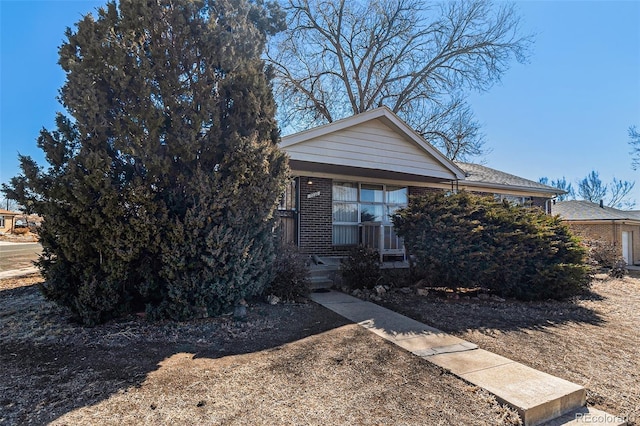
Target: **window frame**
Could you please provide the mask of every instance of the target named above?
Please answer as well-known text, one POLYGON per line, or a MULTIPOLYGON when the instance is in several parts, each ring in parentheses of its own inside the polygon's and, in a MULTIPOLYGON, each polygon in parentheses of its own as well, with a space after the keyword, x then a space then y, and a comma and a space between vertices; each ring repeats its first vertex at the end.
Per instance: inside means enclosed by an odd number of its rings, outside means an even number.
POLYGON ((363 223, 379 223, 382 225, 389 225, 392 223, 389 214, 392 208, 395 210, 408 206, 409 189, 408 186, 365 182, 360 182, 344 180, 334 180, 332 183, 332 245, 335 247, 349 247, 359 245, 359 240, 352 243, 336 243, 336 227, 361 227, 363 223), (357 221, 353 222, 349 221, 335 221, 334 211, 336 205, 345 205, 348 204, 357 204, 357 221), (356 196, 356 200, 334 200, 334 185, 349 184, 354 185, 357 190, 356 196), (362 222, 363 205, 382 206, 381 221, 362 222), (377 186, 381 187, 382 193, 382 201, 362 201, 362 185, 367 186, 377 186), (394 191, 400 189, 404 189, 405 199, 405 203, 389 202, 389 197, 388 188, 394 188, 394 191))

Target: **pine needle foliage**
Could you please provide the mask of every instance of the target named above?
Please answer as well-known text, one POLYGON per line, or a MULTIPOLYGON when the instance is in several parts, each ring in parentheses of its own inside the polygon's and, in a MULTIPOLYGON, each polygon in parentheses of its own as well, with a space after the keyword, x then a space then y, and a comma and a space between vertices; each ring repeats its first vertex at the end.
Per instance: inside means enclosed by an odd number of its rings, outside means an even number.
POLYGON ((579 241, 557 217, 546 215, 542 210, 525 208, 504 202, 499 202, 490 197, 481 197, 463 191, 456 194, 436 192, 411 199, 408 207, 399 211, 392 219, 398 236, 403 237, 408 251, 416 260, 415 272, 419 278, 425 279, 433 286, 456 288, 488 288, 505 297, 513 297, 524 300, 557 299, 569 297, 587 289, 589 281, 588 268, 585 264, 586 251, 579 241))
POLYGON ((84 17, 67 34, 58 59, 67 79, 60 91, 60 100, 67 112, 56 117, 57 130, 43 130, 37 142, 46 155, 48 168, 41 167, 28 157, 20 157, 22 172, 3 191, 45 218, 40 235, 44 251, 38 263, 46 280, 42 290, 48 298, 66 306, 85 324, 95 324, 132 312, 145 310, 150 318, 186 319, 220 314, 243 298, 258 294, 271 278, 271 264, 274 257, 273 214, 287 172, 286 159, 276 146, 279 138, 268 72, 260 58, 267 38, 282 28, 282 17, 277 6, 242 0, 118 0, 84 17))

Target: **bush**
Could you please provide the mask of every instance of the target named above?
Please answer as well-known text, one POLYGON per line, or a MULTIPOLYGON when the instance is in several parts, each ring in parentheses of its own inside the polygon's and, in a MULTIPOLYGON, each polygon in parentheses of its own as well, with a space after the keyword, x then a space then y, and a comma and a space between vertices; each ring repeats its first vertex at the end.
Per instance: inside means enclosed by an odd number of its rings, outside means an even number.
POLYGON ((304 257, 300 255, 298 248, 294 244, 280 243, 276 252, 276 256, 273 265, 273 279, 263 293, 267 295, 272 294, 283 300, 294 300, 298 297, 308 295, 310 288, 309 270, 304 257))
POLYGON ((347 257, 342 263, 340 267, 343 283, 347 286, 352 289, 374 288, 381 281, 381 264, 379 252, 369 247, 359 246, 350 250, 347 257))
POLYGON ((582 240, 587 249, 587 261, 589 265, 593 267, 596 272, 605 272, 615 278, 622 278, 627 272, 626 264, 618 246, 606 241, 586 238, 582 240))
POLYGON ((482 197, 463 192, 457 194, 433 193, 411 199, 408 207, 397 212, 393 219, 397 234, 403 238, 409 255, 414 256, 416 261, 414 271, 416 278, 425 279, 430 285, 454 288, 486 287, 505 297, 513 297, 526 300, 569 297, 587 289, 589 284, 588 269, 584 262, 585 249, 557 217, 548 216, 538 209, 528 209, 496 201, 489 197, 482 197))
POLYGON ((167 0, 150 1, 123 0, 106 4, 96 15, 82 18, 59 48, 59 63, 67 75, 59 97, 67 112, 56 115, 56 130, 43 130, 37 142, 47 160, 47 167, 38 165, 32 158, 20 156, 22 173, 1 187, 5 194, 44 219, 38 233, 43 249, 38 265, 45 279, 42 289, 45 297, 69 308, 76 318, 88 326, 145 309, 149 318, 187 319, 220 315, 247 297, 260 295, 271 280, 274 251, 274 214, 287 174, 286 156, 278 149, 279 135, 269 73, 261 57, 268 36, 283 24, 277 5, 259 2, 167 0))

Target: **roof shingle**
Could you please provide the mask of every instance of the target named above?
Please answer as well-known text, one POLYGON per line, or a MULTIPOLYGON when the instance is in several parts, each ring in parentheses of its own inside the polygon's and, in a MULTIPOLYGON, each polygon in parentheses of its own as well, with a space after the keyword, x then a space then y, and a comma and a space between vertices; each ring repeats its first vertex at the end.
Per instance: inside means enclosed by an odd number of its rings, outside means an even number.
POLYGON ((557 215, 566 220, 633 220, 640 221, 640 212, 636 211, 625 211, 606 206, 600 207, 599 204, 584 200, 572 200, 554 203, 551 207, 552 214, 557 215))
POLYGON ((557 188, 507 173, 481 165, 469 163, 455 162, 461 169, 467 173, 467 177, 460 183, 469 182, 483 183, 519 187, 528 189, 532 189, 555 194, 561 194, 566 192, 557 188))

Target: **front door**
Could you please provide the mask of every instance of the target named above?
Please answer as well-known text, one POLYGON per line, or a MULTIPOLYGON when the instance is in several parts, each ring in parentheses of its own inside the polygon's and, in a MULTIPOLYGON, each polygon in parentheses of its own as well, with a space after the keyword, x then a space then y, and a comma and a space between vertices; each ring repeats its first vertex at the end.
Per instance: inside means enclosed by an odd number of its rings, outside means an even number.
POLYGON ((622 231, 622 252, 623 258, 627 265, 631 265, 633 260, 632 253, 632 233, 627 231, 622 231))
POLYGON ((279 229, 284 243, 291 244, 297 244, 297 220, 298 216, 297 207, 297 181, 294 179, 288 183, 284 192, 281 197, 278 208, 277 215, 279 222, 279 229))

